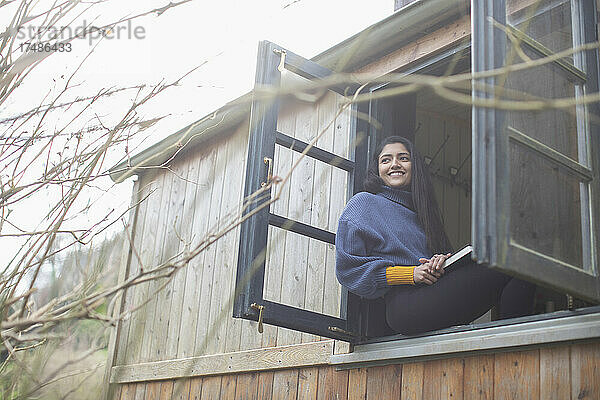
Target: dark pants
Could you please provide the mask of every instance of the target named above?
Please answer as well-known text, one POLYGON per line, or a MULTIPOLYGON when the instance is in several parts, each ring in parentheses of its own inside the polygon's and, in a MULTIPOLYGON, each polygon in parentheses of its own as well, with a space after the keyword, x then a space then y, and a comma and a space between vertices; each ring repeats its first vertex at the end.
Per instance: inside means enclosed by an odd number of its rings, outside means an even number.
POLYGON ((468 324, 485 313, 495 305, 500 305, 500 318, 509 318, 532 314, 535 285, 476 264, 468 264, 447 272, 434 285, 419 284, 412 286, 404 285, 392 287, 385 297, 387 322, 394 331, 408 335, 445 328, 456 325, 468 324))

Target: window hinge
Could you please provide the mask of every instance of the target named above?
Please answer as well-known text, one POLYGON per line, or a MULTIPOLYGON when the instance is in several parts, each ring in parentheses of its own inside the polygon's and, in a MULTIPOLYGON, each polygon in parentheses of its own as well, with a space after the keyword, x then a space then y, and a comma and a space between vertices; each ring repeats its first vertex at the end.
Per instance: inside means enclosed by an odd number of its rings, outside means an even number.
POLYGON ((262 334, 263 332, 263 312, 265 307, 256 303, 252 303, 250 307, 256 310, 257 310, 259 314, 258 319, 258 332, 262 334))
POLYGON ((572 311, 574 308, 574 301, 573 296, 569 295, 571 294, 566 294, 567 302, 567 308, 572 311))

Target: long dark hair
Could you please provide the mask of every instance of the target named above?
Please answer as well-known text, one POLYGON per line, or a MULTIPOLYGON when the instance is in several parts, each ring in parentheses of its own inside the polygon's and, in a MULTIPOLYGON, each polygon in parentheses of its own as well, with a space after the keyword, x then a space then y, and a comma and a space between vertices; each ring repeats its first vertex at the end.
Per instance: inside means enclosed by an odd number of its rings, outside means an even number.
POLYGON ((404 137, 398 136, 389 136, 380 142, 375 150, 367 172, 367 176, 364 182, 365 190, 374 194, 380 191, 385 182, 382 179, 379 175, 378 165, 379 161, 379 156, 386 145, 394 143, 400 143, 404 145, 410 153, 412 165, 411 174, 411 190, 413 202, 419 219, 426 235, 428 247, 433 253, 444 253, 452 251, 452 247, 445 231, 433 188, 428 168, 418 151, 411 141, 404 137))

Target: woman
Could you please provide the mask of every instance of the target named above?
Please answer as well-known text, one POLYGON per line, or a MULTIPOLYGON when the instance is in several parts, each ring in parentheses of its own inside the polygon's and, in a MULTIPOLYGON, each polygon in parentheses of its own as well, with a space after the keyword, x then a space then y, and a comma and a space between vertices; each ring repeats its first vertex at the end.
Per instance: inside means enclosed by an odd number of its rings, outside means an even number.
POLYGON ((386 318, 389 326, 398 333, 414 334, 470 322, 483 314, 496 304, 500 305, 501 318, 508 318, 532 313, 535 286, 474 263, 445 272, 441 266, 451 254, 451 246, 442 223, 430 178, 422 159, 410 141, 401 136, 391 136, 382 141, 376 150, 365 181, 366 192, 357 193, 348 203, 340 218, 336 238, 336 274, 341 284, 359 296, 372 299, 384 296, 386 305, 386 318))

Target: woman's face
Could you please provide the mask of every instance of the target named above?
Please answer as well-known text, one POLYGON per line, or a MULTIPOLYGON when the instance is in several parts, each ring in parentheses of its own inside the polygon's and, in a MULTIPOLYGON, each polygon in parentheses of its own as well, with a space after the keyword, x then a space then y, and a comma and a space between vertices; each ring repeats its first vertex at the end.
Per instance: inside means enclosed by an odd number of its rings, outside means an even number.
POLYGON ((378 167, 379 175, 387 186, 394 188, 410 189, 411 175, 412 165, 411 156, 404 144, 400 143, 391 143, 386 145, 385 145, 378 158, 378 167))

